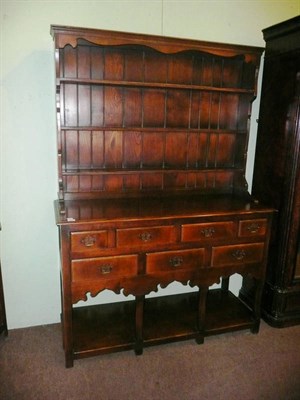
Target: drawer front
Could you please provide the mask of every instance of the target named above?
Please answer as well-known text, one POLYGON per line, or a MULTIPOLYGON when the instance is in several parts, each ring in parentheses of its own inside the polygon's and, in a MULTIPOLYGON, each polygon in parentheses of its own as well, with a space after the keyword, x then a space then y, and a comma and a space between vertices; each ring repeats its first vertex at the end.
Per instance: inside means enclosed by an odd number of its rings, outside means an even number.
POLYGON ((204 249, 194 249, 171 251, 151 253, 146 254, 146 272, 148 273, 172 271, 180 270, 185 269, 196 269, 204 265, 204 249))
POLYGON ((71 252, 84 253, 89 252, 89 254, 96 252, 100 249, 107 248, 108 246, 108 232, 105 230, 101 230, 97 231, 75 232, 71 233, 71 252))
POLYGON ((235 224, 231 221, 226 222, 205 223, 193 224, 187 224, 182 226, 182 242, 196 241, 208 239, 213 239, 232 238, 235 233, 235 224))
POLYGON ((159 226, 157 227, 152 227, 120 229, 117 230, 117 247, 144 246, 155 245, 159 244, 174 243, 176 240, 175 226, 159 226))
POLYGON ((138 268, 138 257, 135 255, 124 256, 105 257, 82 260, 72 260, 72 281, 92 280, 96 280, 109 279, 117 277, 124 277, 133 276, 137 274, 138 268))
POLYGON ((251 244, 247 244, 227 246, 218 246, 212 248, 212 261, 211 265, 216 267, 220 266, 250 263, 255 263, 263 261, 264 249, 264 243, 253 243, 251 244))
POLYGON ((265 219, 255 219, 253 220, 241 220, 239 223, 238 236, 241 237, 264 236, 266 235, 267 225, 267 220, 265 219))

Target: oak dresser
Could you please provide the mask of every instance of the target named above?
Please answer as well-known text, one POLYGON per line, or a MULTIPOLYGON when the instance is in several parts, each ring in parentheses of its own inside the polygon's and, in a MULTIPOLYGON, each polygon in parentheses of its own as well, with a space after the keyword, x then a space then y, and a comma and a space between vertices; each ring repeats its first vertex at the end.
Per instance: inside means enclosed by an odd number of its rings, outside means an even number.
POLYGON ((259 330, 261 294, 264 282, 273 209, 260 204, 249 195, 245 175, 251 106, 256 94, 256 83, 262 48, 111 31, 57 26, 50 26, 55 45, 56 79, 57 140, 59 194, 55 207, 60 239, 61 272, 62 324, 66 367, 72 367, 74 359, 130 349, 141 355, 145 346, 193 338, 199 343, 203 343, 205 336, 241 329, 259 330), (252 306, 247 305, 229 290, 229 277, 236 273, 253 278, 255 282, 254 300, 252 306), (133 296, 134 300, 78 307, 77 303, 106 290, 133 296), (194 288, 186 293, 164 296, 164 288, 176 281, 194 288), (160 288, 160 297, 146 296, 160 288), (216 283, 221 283, 216 290, 210 287, 216 283))

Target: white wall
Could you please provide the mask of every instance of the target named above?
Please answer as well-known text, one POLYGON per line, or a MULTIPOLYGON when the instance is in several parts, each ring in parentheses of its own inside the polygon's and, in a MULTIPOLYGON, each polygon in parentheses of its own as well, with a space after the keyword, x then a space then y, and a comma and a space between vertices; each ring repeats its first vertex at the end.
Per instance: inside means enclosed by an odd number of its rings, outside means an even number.
MULTIPOLYGON (((53 46, 49 30, 50 24, 57 24, 158 34, 214 41, 264 46, 261 29, 300 14, 299 0, 285 0, 281 1, 263 0, 226 1, 222 0, 195 1, 151 0, 97 0, 91 1, 1 0, 1 187, 1 201, 0 218, 2 226, 1 239, 1 258, 8 325, 9 329, 49 323, 59 322, 60 306, 58 245, 57 232, 54 220, 53 201, 56 197, 56 140, 55 127, 53 46)), ((251 182, 256 127, 252 124, 247 177, 251 182)), ((257 101, 254 108, 254 117, 257 112, 257 101)))

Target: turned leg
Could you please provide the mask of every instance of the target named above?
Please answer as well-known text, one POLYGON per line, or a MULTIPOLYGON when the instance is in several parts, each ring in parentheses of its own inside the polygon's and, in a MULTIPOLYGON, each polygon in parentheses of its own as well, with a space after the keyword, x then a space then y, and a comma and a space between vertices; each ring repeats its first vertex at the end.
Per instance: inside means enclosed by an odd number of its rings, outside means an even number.
POLYGON ((62 320, 63 340, 63 344, 65 355, 65 366, 68 368, 73 367, 73 318, 72 300, 71 277, 71 262, 69 256, 69 228, 66 226, 60 228, 61 230, 61 288, 62 320))
POLYGON ((62 323, 63 341, 63 345, 65 356, 65 364, 66 368, 70 368, 73 367, 73 350, 72 329, 72 306, 65 303, 63 308, 62 317, 62 323))
POLYGON ((63 312, 62 319, 63 341, 63 346, 65 354, 65 364, 66 368, 69 368, 73 367, 73 354, 72 327, 72 318, 71 316, 72 312, 71 310, 68 312, 63 312))
POLYGON ((135 353, 137 355, 141 355, 143 352, 143 327, 144 307, 144 300, 145 296, 136 296, 136 316, 135 314, 136 331, 135 353))
POLYGON ((65 367, 68 368, 72 368, 74 364, 73 361, 73 356, 71 352, 65 352, 65 367))
MULTIPOLYGON (((73 329, 72 327, 73 323, 72 312, 72 304, 70 300, 70 296, 63 296, 62 294, 61 299, 62 312, 61 315, 61 322, 63 342, 63 347, 65 355, 65 365, 67 369, 73 367, 73 342, 72 333, 73 329)), ((61 282, 61 289, 63 294, 62 280, 61 282)))
POLYGON ((198 333, 197 331, 196 342, 201 345, 204 341, 205 331, 205 325, 206 305, 206 301, 208 289, 207 287, 200 287, 199 290, 198 310, 197 321, 197 327, 198 333))
POLYGON ((253 306, 253 313, 254 323, 251 329, 251 332, 255 334, 259 332, 260 323, 261 315, 261 301, 263 289, 263 283, 261 280, 257 280, 259 281, 256 281, 256 285, 254 301, 253 306))

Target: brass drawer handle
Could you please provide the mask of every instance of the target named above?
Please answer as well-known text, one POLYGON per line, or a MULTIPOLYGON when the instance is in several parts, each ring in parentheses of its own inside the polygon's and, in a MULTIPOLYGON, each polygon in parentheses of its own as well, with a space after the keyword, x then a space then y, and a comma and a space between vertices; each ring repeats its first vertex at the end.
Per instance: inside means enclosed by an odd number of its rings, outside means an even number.
POLYGON ((147 242, 151 240, 152 238, 152 237, 151 233, 147 232, 144 232, 140 234, 139 237, 143 242, 147 242))
POLYGON ((110 264, 105 264, 99 267, 99 268, 102 274, 110 274, 112 272, 113 266, 110 264))
POLYGON ((182 265, 183 263, 183 257, 173 256, 175 257, 173 257, 169 259, 169 263, 170 263, 172 267, 178 267, 182 265))
POLYGON ((95 245, 96 241, 96 237, 95 236, 91 236, 89 235, 82 238, 80 242, 85 246, 87 247, 91 247, 95 245))
POLYGON ((239 261, 244 259, 246 255, 246 252, 243 250, 237 250, 232 253, 232 257, 239 261))
POLYGON ((248 231, 253 234, 257 233, 261 227, 260 225, 256 223, 251 223, 253 224, 250 224, 247 228, 248 231))
POLYGON ((211 228, 206 228, 201 230, 201 232, 204 236, 206 238, 212 237, 215 232, 215 230, 212 226, 211 228))

